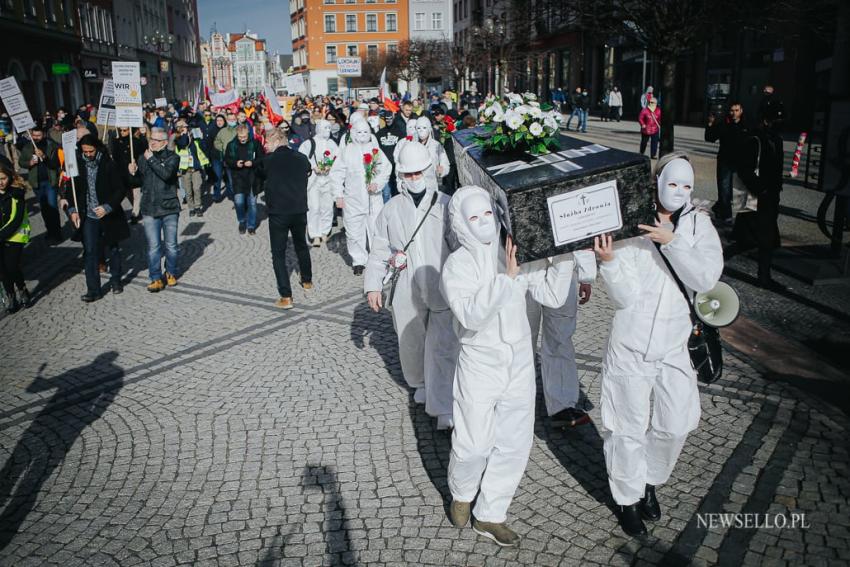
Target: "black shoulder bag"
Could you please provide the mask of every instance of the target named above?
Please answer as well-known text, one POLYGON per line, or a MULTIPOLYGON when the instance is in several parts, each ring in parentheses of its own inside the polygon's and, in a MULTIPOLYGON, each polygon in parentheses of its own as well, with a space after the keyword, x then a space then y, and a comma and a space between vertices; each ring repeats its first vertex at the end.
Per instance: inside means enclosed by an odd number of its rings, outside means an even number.
POLYGON ((719 329, 705 324, 696 316, 692 299, 669 261, 660 250, 660 244, 655 243, 656 247, 668 270, 676 282, 687 303, 690 310, 690 316, 692 323, 692 330, 688 340, 688 349, 692 364, 700 381, 707 384, 713 383, 722 376, 723 366, 722 348, 719 329))

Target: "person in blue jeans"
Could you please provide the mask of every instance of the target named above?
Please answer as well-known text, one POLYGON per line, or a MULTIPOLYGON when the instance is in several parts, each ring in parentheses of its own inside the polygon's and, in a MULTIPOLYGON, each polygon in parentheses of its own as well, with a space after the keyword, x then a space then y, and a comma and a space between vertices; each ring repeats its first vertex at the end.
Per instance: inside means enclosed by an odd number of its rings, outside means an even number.
POLYGON ((566 130, 569 131, 572 120, 575 116, 578 122, 577 131, 581 129, 582 123, 582 112, 581 103, 582 101, 581 88, 577 87, 574 94, 573 93, 570 97, 571 112, 566 124, 566 130))
POLYGON ((257 160, 263 155, 260 143, 250 137, 249 129, 246 125, 242 124, 236 128, 236 138, 229 143, 225 150, 224 161, 232 177, 234 194, 234 203, 237 217, 239 233, 252 235, 256 234, 257 220, 257 202, 255 192, 255 169, 257 160))
MULTIPOLYGON (((212 186, 213 192, 213 201, 218 203, 227 198, 232 200, 233 196, 232 181, 229 170, 225 167, 222 153, 217 150, 212 142, 208 144, 211 154, 211 166, 215 175, 215 180, 212 186), (224 194, 222 197, 222 186, 224 186, 224 194)), ((216 116, 215 125, 210 136, 214 139, 219 131, 226 127, 227 122, 224 116, 220 114, 216 116)))
POLYGON ((153 127, 149 141, 149 148, 137 162, 128 166, 130 174, 135 176, 141 185, 141 211, 144 217, 144 227, 148 248, 149 277, 151 282, 146 288, 151 292, 159 292, 167 286, 177 285, 179 250, 177 240, 178 219, 181 208, 178 192, 178 179, 179 157, 173 152, 167 149, 168 134, 162 129, 153 127), (165 247, 166 271, 163 279, 162 264, 162 248, 165 247))

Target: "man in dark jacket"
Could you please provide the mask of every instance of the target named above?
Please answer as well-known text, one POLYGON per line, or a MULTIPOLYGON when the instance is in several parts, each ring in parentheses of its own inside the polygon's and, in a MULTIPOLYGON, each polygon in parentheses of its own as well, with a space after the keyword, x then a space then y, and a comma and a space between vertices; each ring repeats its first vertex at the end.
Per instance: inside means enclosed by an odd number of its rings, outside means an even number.
POLYGON ((36 126, 30 131, 31 141, 27 141, 21 148, 18 163, 20 167, 28 169, 28 182, 37 194, 42 216, 46 227, 48 244, 56 244, 62 240, 58 202, 58 178, 60 166, 58 156, 59 146, 48 137, 42 127, 36 126))
POLYGON ((257 208, 255 190, 255 163, 262 155, 262 151, 257 141, 251 138, 248 126, 241 123, 236 129, 236 138, 229 143, 225 150, 224 161, 231 173, 234 195, 234 203, 237 217, 239 234, 245 234, 247 228, 248 234, 255 235, 257 223, 257 208))
POLYGON ((275 129, 268 132, 265 139, 266 156, 258 162, 256 172, 260 179, 265 181, 265 196, 269 217, 269 228, 273 265, 278 288, 279 298, 275 304, 278 308, 289 309, 293 307, 291 289, 285 256, 289 235, 291 231, 299 266, 302 287, 306 290, 312 289, 312 269, 309 248, 306 238, 307 228, 307 181, 312 169, 308 158, 301 153, 290 149, 286 137, 280 129, 275 129))
POLYGON ((709 115, 704 135, 705 141, 712 142, 719 141, 720 145, 717 156, 716 167, 718 198, 712 209, 716 218, 725 224, 732 225, 732 207, 733 181, 738 153, 743 139, 747 132, 743 118, 743 108, 739 102, 734 102, 730 105, 728 115, 722 120, 717 120, 713 114, 709 115))
POLYGON ((149 277, 151 281, 147 288, 149 292, 159 292, 167 286, 177 285, 178 246, 177 241, 178 221, 181 205, 178 195, 178 182, 177 175, 179 164, 179 157, 167 148, 168 137, 166 131, 160 128, 152 128, 149 141, 149 147, 138 161, 127 166, 130 174, 136 176, 141 185, 141 212, 144 216, 144 226, 148 249, 149 277), (162 268, 162 251, 164 241, 166 270, 164 284, 162 268))
POLYGON ((122 266, 119 242, 129 237, 129 229, 121 204, 125 196, 125 187, 119 171, 96 136, 87 133, 79 142, 80 152, 78 163, 79 174, 76 178, 69 201, 72 205, 69 209, 71 221, 77 229, 82 227, 87 291, 81 298, 84 302, 94 302, 102 296, 99 269, 100 250, 105 246, 108 252, 112 292, 117 295, 124 290, 121 282, 122 266))
POLYGON ((771 278, 771 267, 774 250, 780 246, 780 236, 778 226, 779 204, 783 181, 784 156, 783 151, 783 140, 779 133, 780 126, 784 116, 784 108, 781 101, 774 99, 766 104, 762 110, 761 122, 751 137, 745 137, 741 145, 739 162, 737 166, 737 173, 745 185, 749 194, 757 198, 757 210, 753 213, 741 213, 737 215, 733 232, 735 243, 724 251, 726 257, 753 247, 758 247, 758 284, 767 289, 778 289, 782 287, 771 278))
POLYGON ((147 141, 143 135, 141 129, 136 129, 132 137, 133 150, 131 159, 130 145, 131 141, 130 128, 122 127, 118 129, 118 137, 112 139, 111 146, 111 156, 124 182, 127 197, 132 205, 131 224, 137 224, 141 218, 140 210, 141 202, 141 189, 138 181, 129 175, 128 167, 130 163, 140 159, 147 148, 147 141))
POLYGON ((384 202, 386 202, 393 196, 397 195, 394 155, 395 148, 399 141, 405 137, 398 136, 394 130, 393 125, 398 118, 394 119, 392 113, 388 111, 382 111, 385 122, 385 126, 377 131, 376 136, 380 149, 393 166, 393 170, 390 176, 388 183, 389 191, 384 191, 384 202))

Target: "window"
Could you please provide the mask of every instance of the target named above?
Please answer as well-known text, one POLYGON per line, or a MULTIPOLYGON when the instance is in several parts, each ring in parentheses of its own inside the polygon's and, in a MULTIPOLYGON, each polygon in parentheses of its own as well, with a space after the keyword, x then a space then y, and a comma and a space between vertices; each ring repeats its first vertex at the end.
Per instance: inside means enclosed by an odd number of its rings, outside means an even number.
POLYGON ((336 19, 335 15, 325 15, 325 21, 324 19, 325 27, 324 31, 328 33, 332 33, 336 32, 336 19))
POLYGON ((327 78, 328 95, 336 95, 338 92, 338 83, 337 78, 327 78))
POLYGON ((468 0, 463 0, 463 3, 462 18, 465 19, 468 17, 468 11, 469 5, 468 0))
POLYGON ((385 15, 386 19, 385 22, 386 32, 397 32, 397 15, 393 13, 389 13, 385 15))
POLYGON ((367 45, 367 59, 373 60, 378 58, 378 46, 376 45, 367 45))
POLYGON ((396 3, 396 0, 385 0, 385 2, 389 4, 390 3, 396 3))
POLYGON ((377 14, 366 14, 366 32, 378 32, 377 25, 377 14))
POLYGON ((356 3, 356 0, 345 0, 345 3, 348 4, 352 4, 356 3))
POLYGON ((415 13, 415 19, 414 17, 415 26, 415 30, 423 30, 425 26, 425 13, 415 13))
POLYGON ((391 55, 394 55, 398 53, 398 45, 393 43, 391 43, 387 45, 387 53, 391 55))
POLYGON ((359 54, 358 47, 356 44, 352 44, 347 46, 347 56, 352 57, 357 57, 359 54))
POLYGON ((432 30, 443 30, 443 18, 441 17, 444 15, 440 12, 432 13, 432 30))
POLYGON ((372 4, 376 3, 376 0, 365 0, 366 3, 374 3, 372 4))
POLYGON ((335 4, 335 0, 324 0, 324 4, 335 4))
POLYGON ((357 16, 354 14, 347 14, 345 18, 346 24, 346 32, 357 32, 357 16))
POLYGON ((326 63, 335 63, 337 58, 337 49, 335 45, 327 45, 325 49, 326 51, 326 63))

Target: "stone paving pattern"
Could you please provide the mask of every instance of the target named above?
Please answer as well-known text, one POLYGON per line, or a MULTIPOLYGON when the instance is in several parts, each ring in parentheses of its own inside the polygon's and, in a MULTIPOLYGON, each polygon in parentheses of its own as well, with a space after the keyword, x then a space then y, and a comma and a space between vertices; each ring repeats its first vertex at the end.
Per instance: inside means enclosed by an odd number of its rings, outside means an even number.
MULTIPOLYGON (((4 342, 0 384, 0 565, 124 565, 465 565, 833 565, 850 563, 850 493, 847 416, 829 403, 787 383, 765 380, 751 360, 727 351, 725 378, 710 386, 701 386, 702 422, 688 442, 670 483, 658 491, 665 514, 643 542, 624 537, 612 514, 600 438, 594 424, 566 431, 548 425, 539 393, 534 447, 526 473, 509 513, 509 522, 525 537, 519 549, 501 549, 467 529, 454 529, 446 517, 449 439, 412 399, 401 375, 390 316, 369 312, 360 295, 361 279, 352 275, 340 236, 313 253, 315 290, 306 293, 294 284, 296 309, 277 311, 265 221, 255 237, 238 235, 230 204, 213 205, 203 219, 180 218, 183 276, 178 286, 156 295, 148 294, 141 226, 124 246, 129 282, 124 293, 86 306, 78 300, 84 289, 79 243, 47 248, 38 235, 28 251, 25 269, 39 300, 33 309, 0 319, 4 342), (805 512, 809 529, 708 529, 697 524, 696 513, 736 511, 767 513, 805 512)), ((601 282, 588 305, 582 306, 575 339, 584 403, 598 422, 599 366, 612 310, 601 282)))

